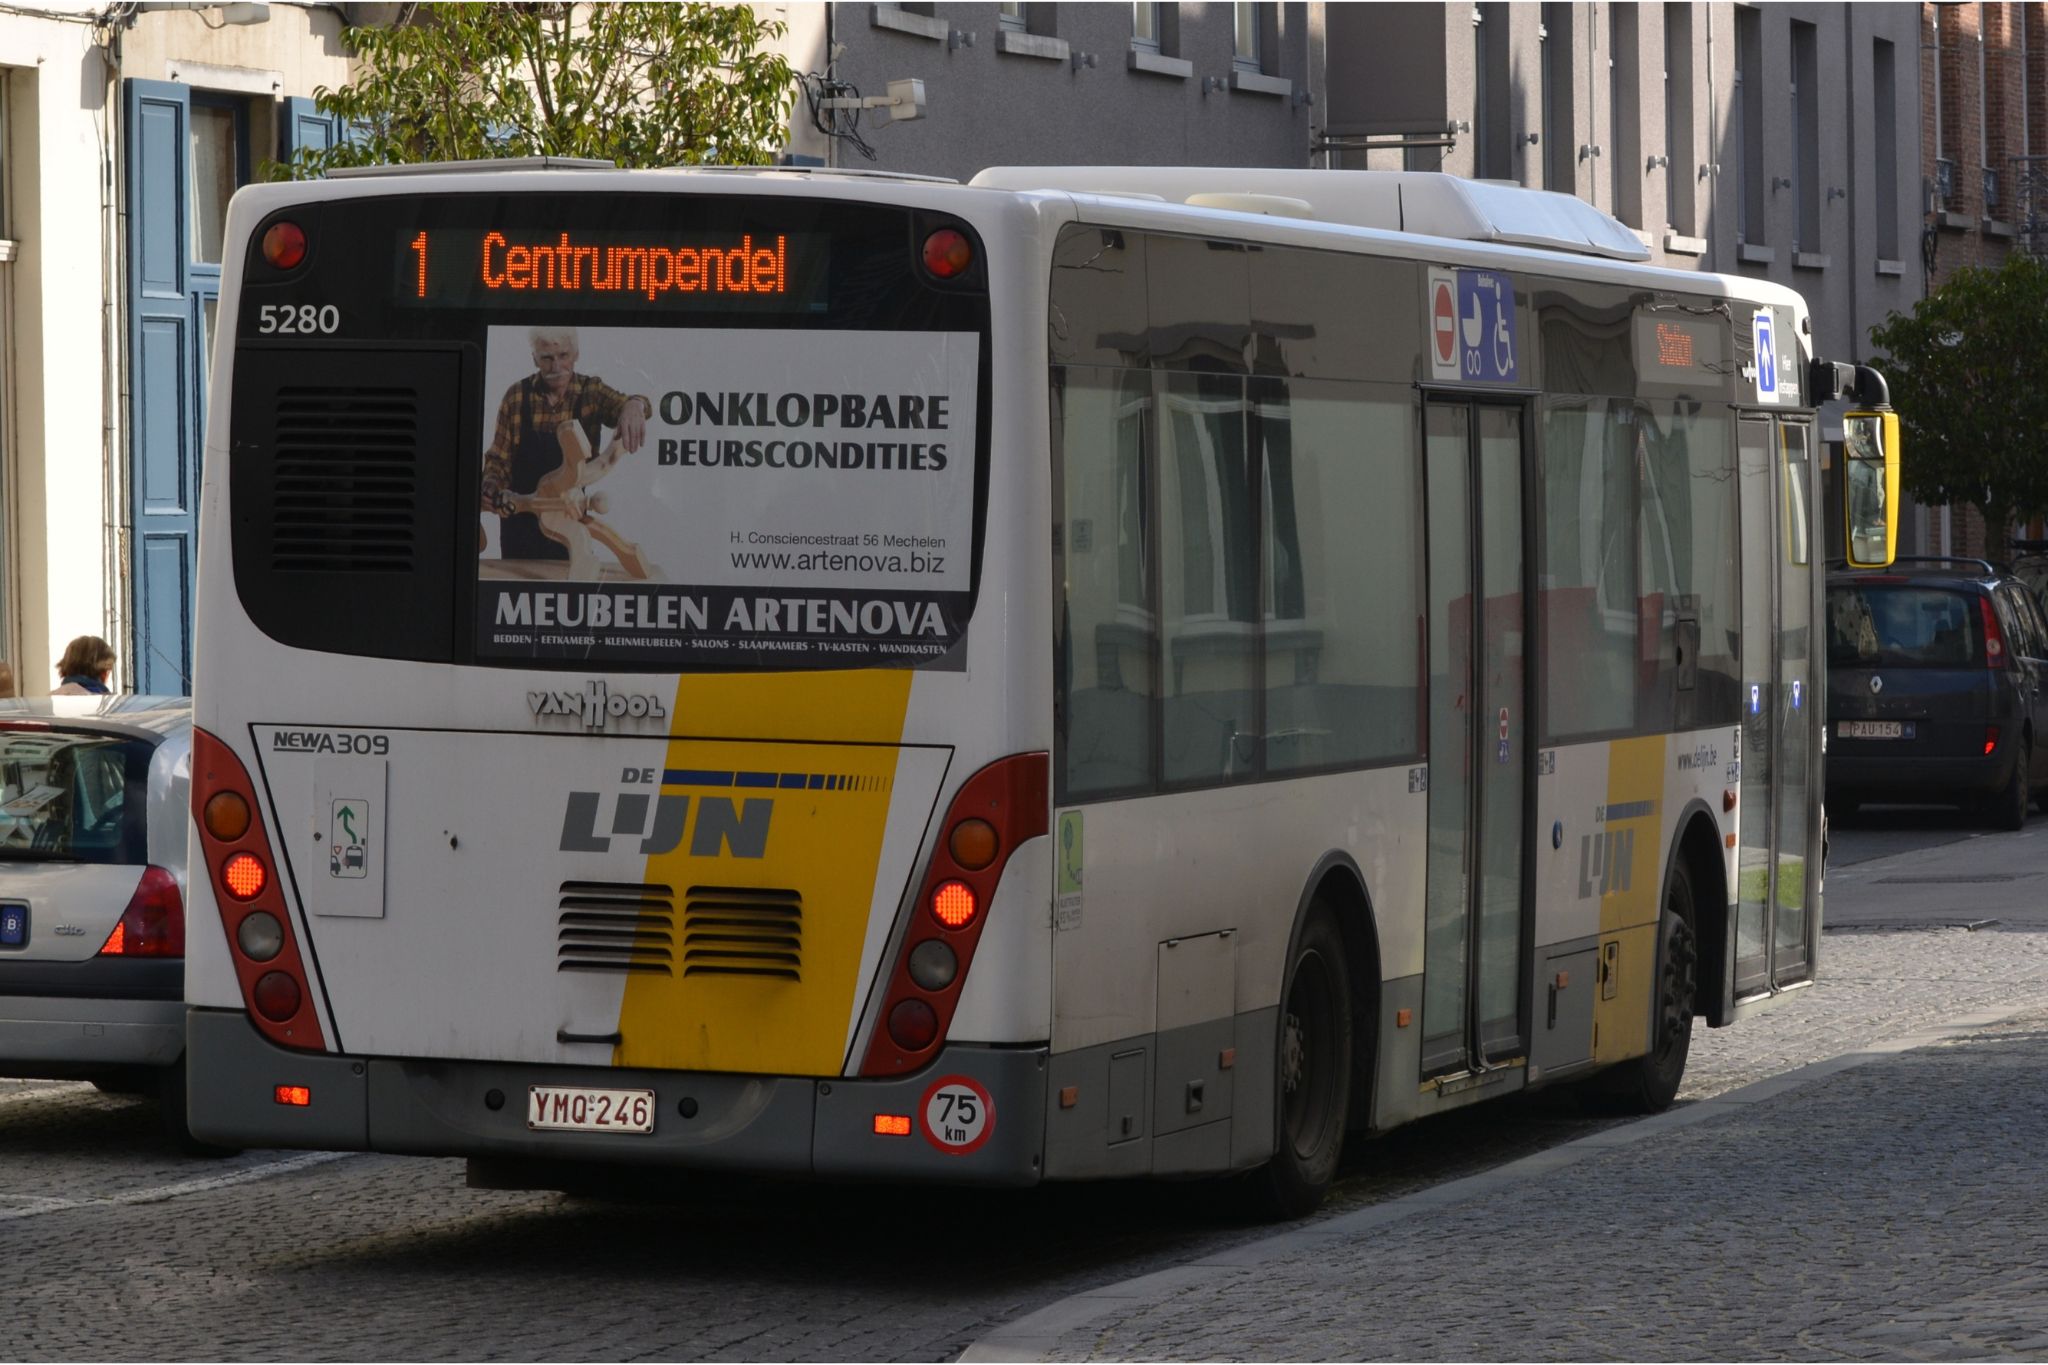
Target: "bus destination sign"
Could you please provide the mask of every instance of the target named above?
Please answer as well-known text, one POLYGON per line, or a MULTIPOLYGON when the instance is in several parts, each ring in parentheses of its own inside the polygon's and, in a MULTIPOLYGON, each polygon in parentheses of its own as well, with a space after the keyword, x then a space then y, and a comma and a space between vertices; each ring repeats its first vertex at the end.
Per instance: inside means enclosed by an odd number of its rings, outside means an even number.
POLYGON ((491 227, 418 229, 395 254, 393 295, 400 304, 463 308, 610 308, 636 312, 685 310, 822 311, 827 305, 825 254, 812 234, 740 232, 729 237, 684 239, 649 231, 528 231, 491 227))

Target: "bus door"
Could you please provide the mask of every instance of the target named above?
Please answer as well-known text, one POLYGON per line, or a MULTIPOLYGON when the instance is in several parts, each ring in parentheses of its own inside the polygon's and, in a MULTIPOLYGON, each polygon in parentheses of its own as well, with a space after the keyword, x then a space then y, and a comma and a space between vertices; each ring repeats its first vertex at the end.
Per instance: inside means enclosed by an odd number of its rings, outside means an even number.
POLYGON ((1529 755, 1525 651, 1523 411, 1520 407, 1434 401, 1425 408, 1429 673, 1427 713, 1428 811, 1423 1064, 1425 1075, 1473 1070, 1525 1055, 1520 1023, 1529 755))
POLYGON ((1812 642, 1817 589, 1812 545, 1814 478, 1811 422, 1807 419, 1745 417, 1737 424, 1743 584, 1743 706, 1735 996, 1740 999, 1812 979, 1817 926, 1818 808, 1813 785, 1822 709, 1812 642))

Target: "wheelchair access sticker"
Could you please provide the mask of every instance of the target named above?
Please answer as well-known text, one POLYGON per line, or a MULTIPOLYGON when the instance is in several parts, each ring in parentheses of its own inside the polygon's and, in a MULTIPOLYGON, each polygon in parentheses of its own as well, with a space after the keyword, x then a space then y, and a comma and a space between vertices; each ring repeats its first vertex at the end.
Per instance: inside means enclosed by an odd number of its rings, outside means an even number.
POLYGON ((926 1091, 921 1107, 921 1120, 925 1137, 935 1147, 946 1154, 963 1155, 976 1151, 989 1140, 995 1128, 992 1098, 983 1086, 968 1077, 955 1075, 941 1078, 926 1091))

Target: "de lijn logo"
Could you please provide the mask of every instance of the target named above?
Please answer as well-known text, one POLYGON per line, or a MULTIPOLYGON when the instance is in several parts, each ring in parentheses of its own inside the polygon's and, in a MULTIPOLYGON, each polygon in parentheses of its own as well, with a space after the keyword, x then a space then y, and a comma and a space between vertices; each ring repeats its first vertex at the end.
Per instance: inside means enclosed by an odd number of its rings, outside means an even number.
MULTIPOLYGON (((752 859, 764 858, 775 804, 771 798, 698 797, 694 801, 687 795, 630 791, 607 794, 591 791, 572 791, 568 794, 559 847, 562 852, 609 853, 617 842, 645 857, 666 854, 679 847, 688 833, 690 857, 732 857, 752 859)), ((656 776, 655 769, 627 769, 622 779, 627 782, 645 782, 656 776)))
POLYGON ((601 730, 614 721, 647 719, 666 720, 666 712, 660 697, 654 695, 611 692, 603 679, 587 683, 585 691, 528 691, 527 698, 534 718, 561 717, 578 719, 587 730, 601 730))

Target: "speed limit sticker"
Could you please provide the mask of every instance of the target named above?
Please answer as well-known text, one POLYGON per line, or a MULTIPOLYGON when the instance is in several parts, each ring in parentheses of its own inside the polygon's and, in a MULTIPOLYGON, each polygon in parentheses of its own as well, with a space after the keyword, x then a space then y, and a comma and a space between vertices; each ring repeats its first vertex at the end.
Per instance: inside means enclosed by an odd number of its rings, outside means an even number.
POLYGON ((927 1141, 944 1153, 962 1155, 976 1151, 992 1137, 995 1125, 992 1099, 984 1087, 969 1077, 954 1075, 940 1078, 926 1091, 922 1105, 922 1125, 927 1141))

